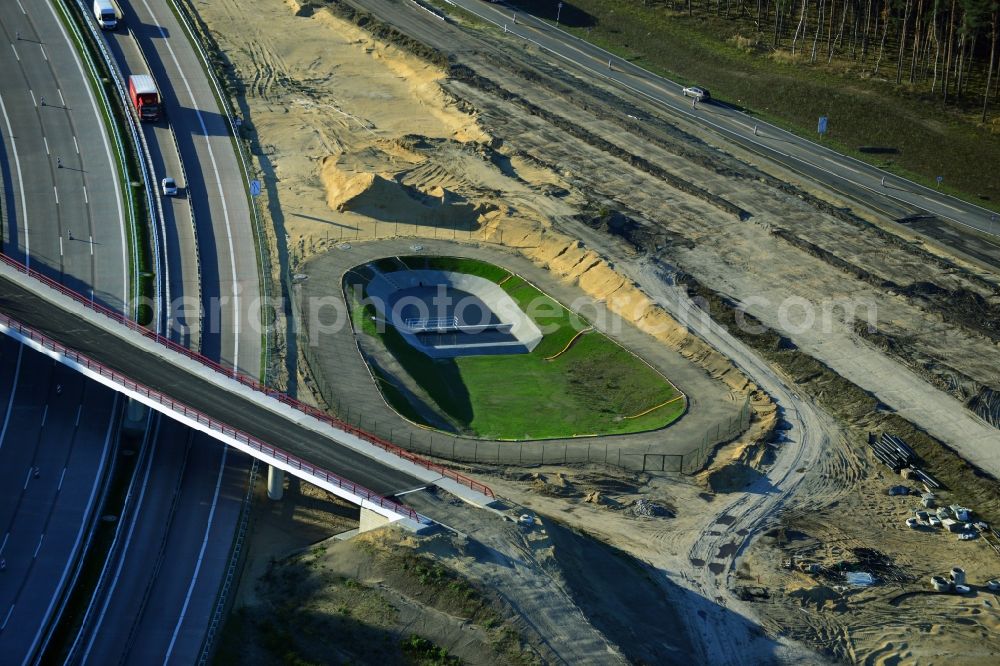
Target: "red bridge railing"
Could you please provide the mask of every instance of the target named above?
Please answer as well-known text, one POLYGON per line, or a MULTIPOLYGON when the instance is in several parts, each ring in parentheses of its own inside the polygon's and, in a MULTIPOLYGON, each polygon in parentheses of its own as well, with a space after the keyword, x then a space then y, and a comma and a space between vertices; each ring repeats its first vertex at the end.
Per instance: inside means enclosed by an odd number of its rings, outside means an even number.
MULTIPOLYGON (((323 411, 303 403, 273 388, 268 387, 232 367, 228 368, 145 327, 123 315, 72 290, 39 272, 5 255, 0 254, 0 261, 25 274, 94 311, 204 366, 295 409, 424 468, 435 472, 492 498, 495 494, 487 485, 397 446, 375 435, 332 416, 323 411)), ((373 497, 396 506, 400 506, 332 473, 314 467, 292 455, 263 443, 248 435, 219 422, 191 407, 184 405, 153 389, 140 385, 98 362, 68 348, 45 335, 1 313, 4 322, 13 328, 95 370, 99 369, 104 376, 114 377, 117 383, 127 382, 151 397, 160 395, 162 405, 177 405, 193 415, 199 415, 199 422, 216 424, 215 430, 226 433, 237 433, 242 441, 262 451, 272 451, 300 464, 299 469, 310 469, 328 475, 342 487, 355 487, 373 497)), ((400 513, 413 512, 404 506, 400 513)))

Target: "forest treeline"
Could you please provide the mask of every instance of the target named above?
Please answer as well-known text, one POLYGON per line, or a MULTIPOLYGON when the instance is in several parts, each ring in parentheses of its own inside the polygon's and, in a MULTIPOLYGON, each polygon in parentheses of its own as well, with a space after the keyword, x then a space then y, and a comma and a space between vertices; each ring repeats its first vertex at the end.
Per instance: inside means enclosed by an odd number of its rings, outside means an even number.
POLYGON ((790 52, 799 61, 811 63, 847 61, 868 75, 895 81, 939 98, 942 102, 968 109, 981 103, 981 121, 986 122, 989 112, 996 108, 1000 94, 997 44, 1000 19, 1000 0, 634 0, 648 7, 657 5, 693 16, 709 14, 738 23, 740 35, 752 29, 756 34, 756 44, 773 50, 790 52))

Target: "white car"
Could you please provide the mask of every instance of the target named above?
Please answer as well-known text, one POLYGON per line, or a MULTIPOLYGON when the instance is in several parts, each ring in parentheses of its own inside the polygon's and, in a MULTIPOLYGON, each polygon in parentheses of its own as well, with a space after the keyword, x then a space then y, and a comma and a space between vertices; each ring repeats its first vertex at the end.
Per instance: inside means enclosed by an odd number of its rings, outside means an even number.
POLYGON ((162 178, 161 185, 161 189, 163 196, 174 196, 177 194, 178 190, 175 180, 170 177, 162 178))
POLYGON ((700 101, 706 100, 710 99, 710 94, 708 90, 697 86, 684 87, 682 92, 685 97, 692 97, 700 101))

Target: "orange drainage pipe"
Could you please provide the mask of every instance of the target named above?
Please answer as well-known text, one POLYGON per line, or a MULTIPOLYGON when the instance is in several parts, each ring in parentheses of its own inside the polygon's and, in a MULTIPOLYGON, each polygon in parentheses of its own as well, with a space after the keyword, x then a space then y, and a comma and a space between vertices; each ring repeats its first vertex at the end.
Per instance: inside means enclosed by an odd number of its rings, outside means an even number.
POLYGON ((568 342, 564 348, 555 354, 551 356, 544 358, 544 360, 549 361, 553 360, 565 353, 575 343, 578 338, 584 334, 593 330, 593 327, 588 327, 578 332, 578 333, 568 342))
POLYGON ((660 408, 682 399, 686 396, 682 394, 678 396, 658 405, 652 407, 637 414, 623 417, 625 419, 632 419, 640 417, 645 415, 660 408))

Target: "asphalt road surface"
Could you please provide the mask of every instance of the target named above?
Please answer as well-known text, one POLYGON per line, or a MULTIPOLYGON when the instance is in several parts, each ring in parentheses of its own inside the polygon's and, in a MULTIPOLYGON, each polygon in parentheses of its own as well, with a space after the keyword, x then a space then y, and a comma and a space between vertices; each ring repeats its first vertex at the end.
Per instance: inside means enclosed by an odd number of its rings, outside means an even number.
POLYGON ((132 300, 127 273, 128 257, 123 196, 114 149, 84 68, 50 2, 0 1, 0 41, 7 42, 0 50, 0 168, 3 251, 79 291, 121 311, 132 300))
MULTIPOLYGON (((246 184, 232 142, 227 121, 221 113, 210 82, 195 51, 173 13, 163 0, 120 0, 128 31, 134 38, 161 93, 166 111, 166 122, 155 131, 158 138, 165 132, 167 122, 174 132, 184 174, 174 173, 194 216, 201 272, 200 297, 205 312, 201 338, 201 352, 209 357, 235 366, 250 376, 259 375, 261 349, 259 272, 246 184)), ((126 71, 138 72, 144 65, 129 56, 118 64, 126 71)), ((165 168, 176 170, 180 165, 164 164, 165 168)))
POLYGON ((124 529, 125 539, 121 557, 110 566, 110 585, 95 607, 94 616, 74 656, 73 664, 107 664, 196 663, 222 581, 228 567, 229 551, 245 491, 249 458, 164 417, 155 416, 148 463, 140 470, 135 512, 124 529))
MULTIPOLYGON (((819 143, 807 140, 760 120, 724 103, 699 103, 694 109, 691 99, 683 97, 681 85, 647 71, 623 59, 573 36, 557 27, 505 5, 474 0, 446 0, 572 64, 590 76, 613 84, 715 131, 722 137, 827 186, 849 198, 881 212, 891 219, 913 225, 916 230, 985 262, 1000 266, 1000 214, 923 186, 827 148, 819 143), (936 225, 926 223, 929 217, 951 222, 956 228, 941 233, 936 225)), ((407 3, 395 5, 387 12, 384 0, 365 0, 364 4, 380 7, 380 13, 391 16, 403 27, 428 23, 427 13, 407 3)), ((698 82, 711 90, 712 81, 698 82)))
MULTIPOLYGON (((170 126, 166 121, 156 123, 146 122, 140 123, 153 167, 153 187, 159 197, 161 192, 159 184, 163 177, 174 177, 181 189, 177 197, 161 197, 163 217, 164 250, 162 258, 166 275, 164 296, 167 312, 167 333, 177 342, 199 350, 201 342, 201 329, 200 320, 196 313, 177 307, 177 301, 189 297, 194 305, 200 303, 201 276, 199 266, 199 253, 191 203, 185 195, 183 169, 180 154, 170 126)), ((116 32, 102 31, 105 42, 112 57, 118 66, 126 85, 130 75, 148 73, 142 53, 128 28, 127 20, 116 32)))
POLYGON ((118 420, 119 398, 113 391, 97 384, 39 354, 5 337, 0 343, 0 531, 0 555, 4 566, 0 573, 0 663, 21 663, 34 655, 70 581, 98 505, 118 420))

